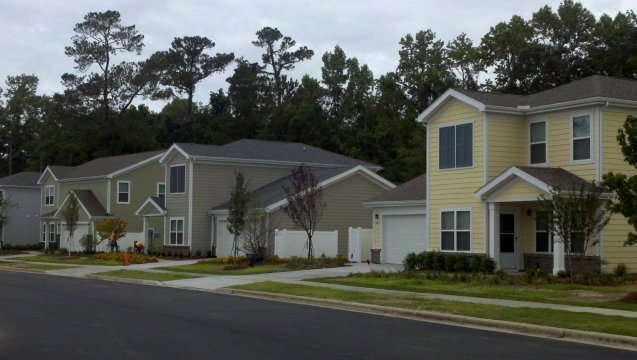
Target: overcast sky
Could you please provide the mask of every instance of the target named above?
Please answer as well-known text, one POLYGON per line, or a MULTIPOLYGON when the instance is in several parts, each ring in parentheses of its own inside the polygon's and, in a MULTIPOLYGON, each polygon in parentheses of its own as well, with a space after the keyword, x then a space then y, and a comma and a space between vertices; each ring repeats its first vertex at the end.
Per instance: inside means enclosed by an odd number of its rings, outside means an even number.
MULTIPOLYGON (((546 4, 556 11, 561 0, 268 0, 104 0, 100 1, 84 0, 0 0, 0 23, 3 27, 0 43, 0 88, 9 75, 34 74, 40 78, 39 93, 50 94, 63 91, 59 77, 66 72, 75 72, 73 60, 64 54, 64 47, 70 45, 74 27, 88 12, 119 11, 123 25, 135 25, 138 31, 145 36, 144 52, 135 60, 142 61, 155 51, 168 49, 174 37, 199 35, 207 37, 217 44, 211 53, 230 52, 254 62, 260 61, 261 50, 250 43, 256 39, 255 32, 266 26, 276 27, 286 36, 290 36, 301 46, 306 46, 315 52, 314 58, 297 66, 293 77, 299 79, 305 72, 320 80, 321 55, 339 45, 348 57, 356 57, 361 64, 368 64, 376 77, 395 69, 398 62, 399 41, 405 34, 414 34, 421 30, 432 29, 438 37, 446 42, 465 32, 477 45, 491 27, 516 15, 530 20, 532 14, 546 4)), ((605 13, 614 16, 635 6, 635 0, 584 0, 579 1, 598 18, 605 13)), ((225 79, 233 72, 231 67, 224 73, 215 74, 198 85, 195 96, 196 101, 207 103, 209 93, 227 85, 225 79)), ((144 101, 157 111, 162 104, 154 104, 144 101)))

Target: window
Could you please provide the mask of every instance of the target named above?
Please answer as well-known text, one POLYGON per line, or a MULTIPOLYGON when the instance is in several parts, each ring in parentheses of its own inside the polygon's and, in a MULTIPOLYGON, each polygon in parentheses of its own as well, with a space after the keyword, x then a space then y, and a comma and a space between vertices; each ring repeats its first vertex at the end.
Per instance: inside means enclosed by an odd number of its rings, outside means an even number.
POLYGON ((55 197, 54 192, 55 194, 55 187, 52 185, 50 185, 45 187, 45 205, 48 206, 53 206, 55 201, 55 197))
POLYGON ((184 225, 184 221, 181 217, 180 219, 170 219, 170 245, 183 245, 184 241, 183 237, 184 235, 183 231, 184 225))
POLYGON ((54 223, 50 224, 49 225, 49 243, 54 243, 56 240, 56 227, 54 223))
POLYGON ((118 190, 118 194, 117 203, 122 203, 126 204, 130 203, 130 181, 119 181, 117 182, 118 190))
POLYGON ((472 128, 473 124, 469 123, 458 125, 439 128, 439 169, 445 169, 473 166, 473 146, 472 142, 473 138, 473 133, 472 128))
POLYGON ((553 252, 553 244, 550 238, 550 234, 548 230, 548 213, 544 211, 537 211, 535 219, 535 252, 542 253, 548 253, 553 252))
POLYGON ((43 242, 43 244, 46 240, 46 234, 47 226, 46 224, 42 224, 42 235, 41 242, 43 242))
POLYGON ((161 182, 162 183, 157 183, 157 195, 158 197, 165 196, 166 191, 166 187, 165 183, 161 182))
POLYGON ((441 214, 441 251, 470 251, 471 211, 443 211, 441 214))
POLYGON ((583 115, 581 116, 574 116, 572 119, 572 160, 574 161, 591 160, 591 119, 590 115, 583 115))
POLYGON ((546 164, 546 121, 530 123, 530 164, 546 164))
POLYGON ((174 166, 170 167, 170 193, 181 193, 185 192, 185 165, 174 166))

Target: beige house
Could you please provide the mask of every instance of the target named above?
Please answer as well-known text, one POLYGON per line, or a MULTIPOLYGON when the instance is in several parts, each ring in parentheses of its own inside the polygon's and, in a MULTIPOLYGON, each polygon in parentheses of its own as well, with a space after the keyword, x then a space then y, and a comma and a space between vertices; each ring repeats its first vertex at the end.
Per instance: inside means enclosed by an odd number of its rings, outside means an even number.
MULTIPOLYGON (((165 151, 155 151, 125 155, 99 158, 76 167, 48 166, 37 181, 40 186, 40 219, 41 239, 47 247, 53 244, 75 251, 82 251, 79 241, 86 234, 95 236, 95 222, 105 218, 118 217, 127 222, 127 235, 119 241, 121 249, 132 246, 133 241, 146 239, 142 218, 135 216, 135 210, 150 196, 162 196, 165 190, 163 169, 157 162, 165 151), (79 218, 77 228, 72 238, 69 237, 63 214, 68 204, 68 200, 71 193, 75 194, 79 205, 79 218)), ((105 250, 105 245, 100 249, 105 250)))
MULTIPOLYGON (((563 270, 565 253, 569 251, 536 221, 537 197, 555 188, 574 189, 580 183, 601 180, 603 175, 610 171, 634 175, 635 169, 625 163, 616 139, 617 132, 628 116, 637 114, 637 82, 599 76, 592 76, 557 88, 527 96, 489 93, 449 89, 417 118, 427 126, 427 220, 423 225, 428 236, 423 241, 427 249, 454 252, 486 253, 496 260, 500 268, 515 271, 539 266, 553 272, 563 270)), ((623 247, 624 242, 631 228, 624 217, 615 216, 599 237, 599 245, 587 254, 601 257, 604 271, 609 271, 622 262, 632 271, 637 271, 637 247, 623 247)))

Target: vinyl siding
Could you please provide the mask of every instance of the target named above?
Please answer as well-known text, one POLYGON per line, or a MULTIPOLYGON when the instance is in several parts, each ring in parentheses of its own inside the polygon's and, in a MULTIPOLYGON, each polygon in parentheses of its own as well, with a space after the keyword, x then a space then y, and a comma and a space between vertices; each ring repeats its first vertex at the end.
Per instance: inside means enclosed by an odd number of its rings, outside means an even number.
POLYGON ((524 200, 536 200, 540 194, 540 190, 532 185, 529 184, 525 181, 519 179, 515 179, 508 184, 499 192, 490 198, 495 202, 517 201, 524 200))
POLYGON ((0 188, 4 193, 4 198, 9 200, 17 205, 6 209, 4 215, 7 217, 2 225, 2 231, 0 238, 5 244, 19 245, 34 244, 40 242, 40 224, 38 216, 41 202, 40 199, 40 189, 36 187, 34 188, 0 188))
POLYGON ((480 200, 475 199, 474 192, 484 184, 483 143, 483 119, 482 114, 473 108, 458 101, 454 100, 442 108, 436 117, 429 122, 428 129, 430 135, 429 154, 429 188, 428 192, 429 202, 428 216, 429 220, 429 249, 440 249, 440 209, 445 208, 471 208, 471 252, 484 252, 483 229, 483 206, 480 200), (468 168, 443 170, 439 170, 439 148, 438 136, 440 127, 469 121, 473 122, 473 166, 468 168))
POLYGON ((92 181, 62 182, 58 184, 60 197, 59 202, 57 202, 58 206, 65 199, 71 190, 91 190, 106 210, 107 208, 107 180, 94 180, 92 181))
POLYGON ((200 250, 204 253, 210 249, 211 239, 211 217, 207 214, 210 208, 228 201, 238 172, 242 173, 251 189, 255 189, 290 174, 291 168, 287 167, 241 166, 195 163, 193 190, 192 233, 192 252, 200 250))
POLYGON ((521 118, 512 117, 508 118, 490 115, 488 119, 488 180, 492 179, 499 174, 513 165, 525 164, 525 140, 528 136, 527 123, 521 118))
POLYGON ((188 245, 189 232, 189 228, 187 225, 189 220, 188 213, 188 191, 190 191, 190 184, 188 180, 190 175, 190 163, 184 156, 177 152, 175 152, 173 156, 168 161, 164 169, 165 173, 166 193, 165 203, 167 210, 167 219, 163 233, 163 237, 165 244, 169 244, 170 220, 171 217, 182 217, 184 220, 184 245, 188 245), (185 193, 170 193, 170 167, 176 165, 185 165, 185 193))
MULTIPOLYGON (((635 112, 624 111, 617 109, 610 108, 602 113, 602 122, 603 126, 602 137, 602 162, 601 173, 604 174, 610 171, 622 173, 628 176, 637 175, 635 168, 625 162, 620 146, 617 141, 617 135, 618 131, 623 125, 626 119, 629 114, 635 114, 635 112)), ((619 215, 614 215, 611 221, 604 230, 602 236, 602 257, 608 261, 603 266, 605 271, 611 271, 620 263, 624 263, 630 272, 637 272, 637 246, 627 247, 622 246, 629 232, 634 230, 623 216, 619 215)))
POLYGON ((547 150, 548 162, 550 167, 560 167, 590 181, 595 179, 596 169, 595 165, 596 153, 595 149, 596 145, 597 121, 595 114, 596 112, 591 109, 586 109, 575 112, 565 112, 549 116, 547 124, 548 128, 548 140, 549 144, 547 150), (571 133, 571 117, 574 115, 581 115, 584 114, 591 114, 591 135, 593 139, 591 150, 592 159, 590 162, 574 164, 571 160, 571 148, 572 144, 571 133))
POLYGON ((61 201, 59 198, 59 185, 55 181, 51 175, 47 175, 43 180, 40 186, 40 214, 44 214, 49 212, 55 210, 61 201), (51 186, 51 185, 55 186, 54 206, 45 206, 45 190, 46 186, 51 186))
MULTIPOLYGON (((355 174, 349 177, 331 185, 325 188, 323 194, 323 201, 326 205, 323 215, 318 225, 318 230, 323 231, 329 231, 338 230, 338 254, 345 255, 348 253, 348 227, 372 228, 372 222, 371 209, 363 207, 362 203, 385 192, 385 189, 374 183, 364 176, 359 174, 355 174)), ((290 218, 280 209, 272 212, 272 218, 278 229, 299 230, 303 229, 296 228, 290 218)), ((314 254, 319 257, 322 254, 314 254)))

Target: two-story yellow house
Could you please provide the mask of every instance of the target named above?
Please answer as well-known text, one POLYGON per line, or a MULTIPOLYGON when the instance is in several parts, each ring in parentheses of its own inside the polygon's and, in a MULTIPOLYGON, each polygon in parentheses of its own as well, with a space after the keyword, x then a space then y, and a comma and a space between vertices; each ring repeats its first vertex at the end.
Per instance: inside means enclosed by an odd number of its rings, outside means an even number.
MULTIPOLYGON (((453 89, 448 90, 417 118, 427 126, 427 215, 426 228, 428 249, 452 252, 486 253, 496 260, 500 268, 513 271, 539 267, 555 273, 565 268, 564 245, 555 241, 536 220, 538 196, 552 189, 579 189, 582 182, 601 181, 603 174, 612 171, 632 175, 636 170, 624 162, 616 137, 627 116, 637 114, 637 81, 592 76, 559 87, 528 96, 490 93, 453 89)), ((623 247, 624 242, 631 228, 623 217, 615 216, 599 236, 599 244, 588 252, 601 258, 603 270, 610 271, 619 263, 625 264, 630 271, 637 271, 637 247, 623 247)))

